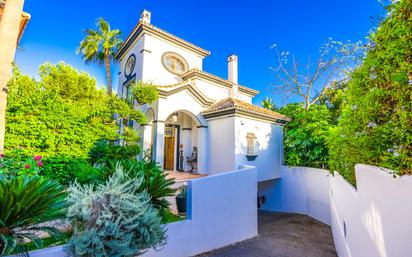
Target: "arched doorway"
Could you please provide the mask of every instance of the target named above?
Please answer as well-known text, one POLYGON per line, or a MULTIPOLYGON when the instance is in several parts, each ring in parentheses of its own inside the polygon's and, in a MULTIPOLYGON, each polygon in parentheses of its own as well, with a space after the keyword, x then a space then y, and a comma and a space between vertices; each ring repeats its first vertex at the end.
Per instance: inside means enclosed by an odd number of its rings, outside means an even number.
POLYGON ((195 115, 185 111, 177 111, 169 115, 165 121, 164 136, 164 155, 163 164, 164 170, 173 171, 199 172, 198 168, 198 156, 197 151, 200 142, 198 138, 199 132, 198 130, 202 127, 200 122, 195 115))

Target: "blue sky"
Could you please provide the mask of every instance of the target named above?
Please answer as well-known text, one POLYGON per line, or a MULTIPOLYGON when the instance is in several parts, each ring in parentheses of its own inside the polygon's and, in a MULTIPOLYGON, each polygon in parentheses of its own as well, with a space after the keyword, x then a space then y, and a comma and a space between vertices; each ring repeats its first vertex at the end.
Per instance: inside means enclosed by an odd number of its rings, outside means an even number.
MULTIPOLYGON (((231 52, 239 55, 239 83, 260 90, 261 94, 255 98, 253 102, 258 103, 267 96, 279 99, 273 89, 274 77, 269 68, 275 62, 274 53, 269 47, 275 43, 282 49, 294 53, 297 59, 306 60, 307 56, 316 54, 320 45, 330 37, 342 41, 350 40, 354 41, 363 40, 374 25, 372 18, 383 14, 383 9, 377 0, 307 0, 269 1, 257 0, 253 1, 181 0, 177 1, 131 0, 104 1, 98 0, 75 0, 67 1, 45 0, 26 0, 24 9, 32 15, 16 55, 16 62, 26 74, 36 76, 39 65, 47 61, 54 63, 62 61, 70 64, 78 69, 86 71, 96 78, 99 85, 104 85, 104 71, 102 67, 83 64, 80 56, 76 55, 76 49, 83 36, 82 29, 93 27, 96 19, 101 16, 108 20, 113 28, 120 28, 124 39, 138 21, 141 10, 145 8, 152 12, 152 24, 213 52, 204 62, 204 69, 209 72, 227 78, 227 57, 231 52)), ((115 89, 117 85, 116 76, 113 76, 115 89)), ((115 66, 113 74, 117 73, 115 66)))

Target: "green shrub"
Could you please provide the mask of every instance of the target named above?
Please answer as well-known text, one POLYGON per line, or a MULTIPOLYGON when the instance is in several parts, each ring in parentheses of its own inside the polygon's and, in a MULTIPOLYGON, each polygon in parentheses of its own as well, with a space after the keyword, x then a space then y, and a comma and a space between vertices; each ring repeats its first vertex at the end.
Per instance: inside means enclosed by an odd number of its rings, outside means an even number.
POLYGON ((132 94, 134 98, 140 104, 150 104, 154 102, 158 99, 159 95, 159 91, 158 91, 157 87, 151 84, 146 84, 141 81, 138 82, 133 84, 132 85, 132 94))
POLYGON ((326 139, 330 130, 333 126, 331 113, 325 105, 312 105, 308 111, 305 110, 302 103, 298 104, 289 104, 282 108, 279 112, 292 118, 292 120, 285 126, 284 133, 284 156, 286 165, 291 166, 303 166, 319 168, 328 168, 328 150, 326 144, 326 139))
POLYGON ((140 148, 138 144, 121 145, 117 145, 112 142, 106 141, 108 140, 104 140, 96 143, 89 153, 89 161, 93 164, 106 164, 110 161, 132 160, 136 160, 137 156, 140 152, 140 148))
POLYGON ((389 13, 386 19, 381 23, 376 32, 370 36, 369 48, 361 66, 354 71, 344 96, 342 112, 337 129, 333 129, 328 142, 330 150, 330 168, 339 172, 349 181, 355 184, 354 165, 358 163, 362 163, 384 167, 394 170, 401 174, 412 174, 412 25, 412 1, 394 1, 389 8, 389 13))
POLYGON ((28 176, 24 175, 20 176, 7 177, 0 175, 0 256, 9 254, 14 251, 19 252, 26 252, 25 244, 26 240, 31 240, 34 245, 39 249, 42 245, 42 240, 35 233, 41 231, 46 232, 53 236, 58 236, 61 234, 56 229, 46 226, 39 226, 36 224, 65 217, 68 205, 65 201, 66 194, 63 188, 58 184, 45 178, 38 176, 28 176))
POLYGON ((40 175, 44 176, 50 179, 56 180, 61 184, 67 186, 72 183, 76 180, 79 184, 83 184, 100 183, 104 182, 104 177, 102 171, 92 166, 86 159, 63 156, 61 157, 49 157, 44 160, 44 167, 40 173, 40 175))
POLYGON ((158 247, 164 244, 166 239, 165 234, 165 228, 161 223, 161 218, 158 212, 150 202, 150 196, 146 191, 140 192, 139 189, 142 183, 142 177, 130 177, 123 172, 123 168, 119 164, 115 172, 106 183, 99 185, 95 188, 91 186, 81 186, 77 184, 71 186, 68 201, 73 204, 69 209, 68 214, 68 218, 71 222, 73 229, 73 235, 67 247, 74 256, 121 256, 126 257, 139 255, 143 253, 148 249, 154 247, 158 247))

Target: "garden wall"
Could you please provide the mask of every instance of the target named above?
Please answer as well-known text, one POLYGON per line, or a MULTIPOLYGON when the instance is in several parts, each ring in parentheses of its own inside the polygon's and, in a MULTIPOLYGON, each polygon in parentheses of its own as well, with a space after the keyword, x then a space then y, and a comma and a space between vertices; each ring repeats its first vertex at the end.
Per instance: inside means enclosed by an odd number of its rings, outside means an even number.
POLYGON ((188 181, 188 202, 189 206, 188 211, 188 219, 178 222, 168 224, 168 233, 169 243, 160 251, 151 250, 144 255, 145 257, 162 256, 174 257, 191 256, 218 248, 247 239, 257 236, 257 209, 256 205, 257 183, 257 175, 255 167, 247 166, 242 166, 240 170, 222 173, 188 181))
POLYGON ((411 199, 412 193, 412 176, 406 176, 394 178, 388 170, 366 165, 356 165, 356 175, 357 187, 356 189, 345 180, 338 174, 330 178, 331 192, 330 190, 331 208, 331 225, 337 252, 340 257, 355 257, 359 256, 378 257, 400 257, 411 256, 412 250, 412 203, 411 199))
POLYGON ((260 209, 270 211, 294 213, 304 214, 312 217, 326 224, 330 224, 329 186, 329 179, 330 173, 326 170, 303 167, 290 167, 282 166, 280 170, 281 177, 282 178, 259 183, 259 196, 265 196, 265 202, 260 209))

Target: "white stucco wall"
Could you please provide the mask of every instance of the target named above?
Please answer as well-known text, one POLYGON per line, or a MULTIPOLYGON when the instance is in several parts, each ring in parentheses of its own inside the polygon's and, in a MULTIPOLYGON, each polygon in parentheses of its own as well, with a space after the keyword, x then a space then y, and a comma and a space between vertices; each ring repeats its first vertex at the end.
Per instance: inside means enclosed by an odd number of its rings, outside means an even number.
POLYGON ((192 256, 257 236, 257 221, 256 198, 257 189, 256 170, 254 167, 241 167, 241 169, 236 171, 228 172, 189 181, 189 219, 167 225, 169 242, 161 251, 151 250, 143 256, 148 257, 160 256, 179 257, 192 256))
POLYGON ((280 176, 282 178, 259 183, 259 196, 265 196, 266 201, 261 208, 263 210, 303 214, 308 215, 326 224, 330 224, 329 186, 329 179, 330 173, 326 170, 303 167, 293 167, 282 166, 280 176))
POLYGON ((135 73, 136 75, 136 81, 138 81, 142 79, 142 71, 141 67, 143 66, 143 55, 141 52, 144 47, 144 40, 138 40, 131 46, 129 50, 122 58, 119 63, 120 70, 120 74, 118 74, 119 78, 118 87, 118 95, 123 97, 127 96, 125 94, 125 89, 123 88, 123 84, 126 80, 126 78, 124 72, 125 63, 126 63, 129 56, 133 54, 136 56, 136 63, 134 71, 132 74, 135 73))
POLYGON ((236 95, 236 99, 237 98, 242 101, 252 104, 252 97, 248 95, 244 94, 240 92, 239 91, 236 95))
POLYGON ((412 251, 412 204, 410 198, 412 194, 412 176, 406 176, 394 178, 390 171, 376 167, 364 165, 355 166, 357 186, 356 189, 337 173, 333 176, 325 170, 302 167, 296 167, 290 168, 283 166, 281 170, 281 178, 274 180, 259 183, 258 195, 264 195, 266 200, 261 209, 275 211, 297 213, 308 215, 331 226, 336 249, 339 257, 402 257, 409 256, 412 251))
POLYGON ((336 249, 340 257, 355 257, 359 256, 378 257, 402 257, 411 256, 412 250, 412 202, 410 197, 412 196, 412 176, 406 176, 395 178, 386 170, 372 166, 362 165, 356 165, 356 175, 357 187, 356 189, 348 183, 338 174, 330 178, 331 192, 330 191, 331 204, 332 230, 334 238, 336 249))
POLYGON ((222 99, 226 98, 230 96, 230 89, 226 87, 212 83, 211 82, 199 79, 194 79, 194 83, 195 87, 201 91, 205 96, 216 101, 222 99))
POLYGON ((166 52, 173 52, 178 54, 183 57, 186 61, 188 65, 188 70, 195 68, 202 70, 202 62, 203 58, 185 49, 172 44, 162 39, 149 35, 145 35, 144 49, 148 51, 144 53, 143 68, 143 75, 142 80, 146 82, 151 82, 155 84, 161 85, 165 85, 174 84, 182 80, 181 79, 180 76, 173 74, 166 70, 162 63, 162 55, 166 52))
POLYGON ((208 120, 209 136, 209 174, 213 174, 226 171, 231 170, 240 165, 252 165, 257 167, 258 181, 263 181, 280 177, 280 171, 282 156, 281 150, 282 148, 282 126, 245 117, 235 116, 217 118, 208 120), (256 136, 256 152, 258 156, 254 161, 248 161, 246 157, 247 147, 247 133, 254 133, 256 136))
POLYGON ((218 173, 232 170, 236 167, 235 164, 235 155, 234 153, 235 137, 234 133, 235 129, 234 127, 235 119, 234 117, 229 117, 225 118, 213 119, 208 120, 209 140, 208 142, 209 148, 209 174, 214 174, 218 173))
POLYGON ((283 141, 282 126, 245 117, 236 117, 235 118, 235 145, 234 149, 235 153, 235 159, 236 165, 244 164, 256 166, 258 171, 258 181, 262 181, 281 177, 280 176, 280 169, 282 161, 281 156, 281 150, 283 141), (257 158, 253 161, 248 161, 246 157, 247 149, 247 133, 254 133, 257 138, 256 141, 256 150, 257 158))

